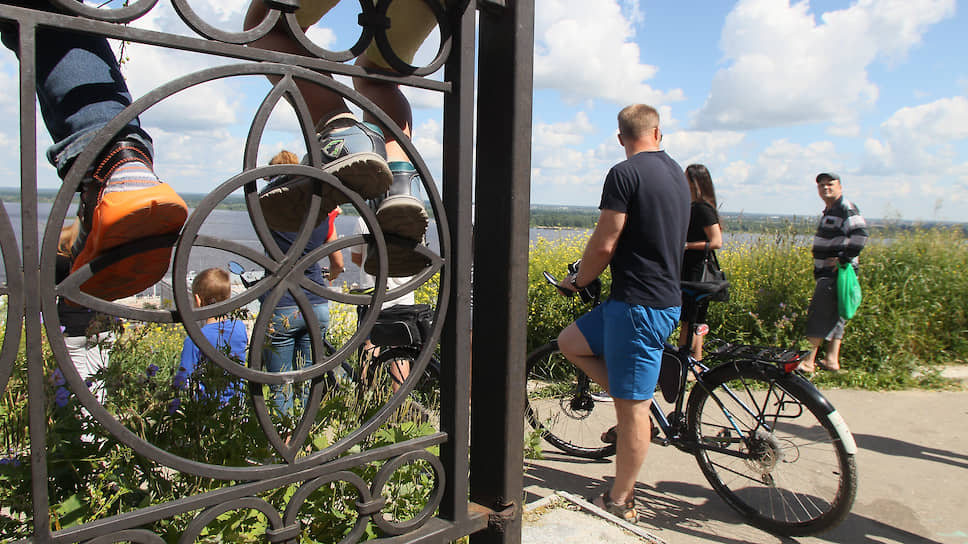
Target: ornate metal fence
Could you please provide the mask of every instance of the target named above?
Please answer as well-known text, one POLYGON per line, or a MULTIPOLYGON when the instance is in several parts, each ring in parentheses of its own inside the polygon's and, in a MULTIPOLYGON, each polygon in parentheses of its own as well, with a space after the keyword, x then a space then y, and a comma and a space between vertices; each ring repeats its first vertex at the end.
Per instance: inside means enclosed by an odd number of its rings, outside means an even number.
POLYGON ((0 288, 6 314, 0 365, 0 390, 4 390, 1 484, 16 489, 0 507, 0 541, 65 542, 193 542, 217 534, 225 540, 253 538, 268 542, 332 541, 447 542, 469 534, 474 542, 519 542, 528 230, 533 0, 421 0, 433 11, 440 38, 437 54, 427 66, 411 66, 400 59, 387 42, 389 0, 359 0, 361 36, 347 51, 330 51, 314 43, 295 22, 299 0, 264 0, 270 14, 251 30, 226 31, 203 19, 187 0, 171 0, 172 7, 194 35, 173 34, 128 26, 157 8, 158 0, 138 0, 97 7, 72 0, 0 2, 0 23, 16 26, 19 50, 21 237, 19 245, 6 207, 0 204, 0 244, 6 281, 0 288), (396 391, 375 391, 359 376, 334 383, 333 372, 356 360, 378 313, 366 312, 356 331, 329 353, 318 331, 312 337, 313 364, 287 373, 267 372, 263 358, 271 312, 261 312, 252 326, 247 363, 241 364, 208 341, 197 322, 235 312, 261 297, 271 306, 288 290, 306 314, 312 313, 303 289, 348 306, 379 305, 388 298, 385 287, 368 296, 305 283, 304 269, 334 251, 370 243, 379 261, 376 285, 384 285, 391 248, 366 200, 320 169, 320 147, 300 84, 318 85, 344 97, 395 136, 420 173, 439 243, 434 249, 416 247, 429 264, 399 291, 428 290, 436 313, 431 338, 410 355, 412 370, 396 391), (257 76, 273 82, 251 119, 239 173, 214 181, 177 236, 160 236, 119 247, 56 282, 55 269, 59 233, 73 216, 77 193, 98 155, 130 120, 199 86, 257 76), (40 29, 95 35, 232 61, 184 75, 139 97, 100 130, 66 173, 42 226, 37 185, 36 57, 40 29), (288 252, 276 246, 260 206, 258 180, 275 175, 300 175, 315 180, 307 221, 320 214, 323 195, 335 192, 364 218, 374 236, 349 235, 304 253, 311 227, 305 225, 288 252), (386 81, 443 95, 443 148, 441 192, 414 144, 373 101, 321 73, 386 81), (81 290, 85 280, 112 263, 175 244, 171 272, 175 310, 135 308, 96 298, 81 290), (158 359, 144 338, 184 330, 228 383, 243 383, 245 392, 228 398, 201 393, 181 399, 193 412, 161 393, 158 359), (116 320, 112 361, 92 389, 74 368, 56 308, 59 296, 116 320), (223 302, 195 308, 188 277, 192 255, 202 250, 246 260, 266 270, 265 278, 223 302), (308 153, 307 165, 259 166, 259 147, 273 111, 284 102, 294 109, 308 153), (259 247, 207 231, 217 208, 232 197, 243 199, 259 247), (413 416, 413 394, 422 376, 439 359, 440 416, 413 416), (273 410, 269 386, 308 385, 305 404, 290 415, 273 410), (306 51, 300 54, 271 51, 250 45, 280 23, 306 51), (398 75, 368 70, 349 64, 373 42, 398 75), (475 369, 471 374, 471 292, 477 294, 473 316, 475 369))

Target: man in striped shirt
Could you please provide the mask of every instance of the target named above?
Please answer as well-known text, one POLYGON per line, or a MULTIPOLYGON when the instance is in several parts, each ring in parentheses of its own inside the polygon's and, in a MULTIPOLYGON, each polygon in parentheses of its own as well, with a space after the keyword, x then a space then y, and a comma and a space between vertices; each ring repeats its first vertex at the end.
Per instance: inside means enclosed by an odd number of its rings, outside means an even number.
POLYGON ((865 221, 856 206, 843 197, 840 176, 832 173, 820 173, 816 179, 818 192, 826 207, 817 228, 813 244, 815 291, 809 307, 806 328, 806 335, 811 345, 811 351, 799 366, 800 371, 812 373, 818 368, 835 372, 840 370, 839 352, 846 322, 838 313, 838 300, 836 286, 837 271, 840 264, 849 264, 857 270, 859 253, 864 247, 868 238, 865 221), (825 339, 828 343, 825 355, 820 361, 816 361, 817 352, 825 339))

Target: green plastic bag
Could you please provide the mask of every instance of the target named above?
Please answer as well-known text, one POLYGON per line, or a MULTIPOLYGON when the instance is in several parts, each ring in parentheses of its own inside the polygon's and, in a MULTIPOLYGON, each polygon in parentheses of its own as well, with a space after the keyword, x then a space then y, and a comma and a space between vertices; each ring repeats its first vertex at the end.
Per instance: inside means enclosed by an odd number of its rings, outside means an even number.
POLYGON ((841 264, 838 271, 837 280, 838 308, 839 315, 845 319, 852 319, 861 303, 862 297, 861 288, 855 271, 853 266, 849 264, 841 264))

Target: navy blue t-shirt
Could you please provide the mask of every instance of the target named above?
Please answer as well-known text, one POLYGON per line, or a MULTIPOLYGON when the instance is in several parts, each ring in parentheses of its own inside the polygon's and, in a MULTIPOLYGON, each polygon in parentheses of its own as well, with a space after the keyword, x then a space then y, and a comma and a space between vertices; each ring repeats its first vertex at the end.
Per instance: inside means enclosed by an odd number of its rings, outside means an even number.
MULTIPOLYGON (((303 255, 309 252, 325 243, 329 233, 329 225, 325 221, 312 231, 303 255)), ((298 235, 298 232, 282 232, 272 230, 271 234, 282 251, 288 251, 298 235)), ((322 270, 317 261, 304 270, 306 277, 318 284, 323 286, 328 285, 322 275, 322 270)), ((297 306, 295 299, 288 290, 278 302, 277 307, 293 307, 297 306)), ((303 290, 310 303, 314 305, 327 303, 327 299, 321 297, 309 291, 303 290)))
POLYGON ((610 264, 612 277, 611 298, 624 302, 656 308, 676 307, 681 305, 680 272, 690 213, 690 195, 686 179, 680 166, 663 151, 641 152, 614 166, 605 178, 600 208, 626 214, 627 219, 610 264))

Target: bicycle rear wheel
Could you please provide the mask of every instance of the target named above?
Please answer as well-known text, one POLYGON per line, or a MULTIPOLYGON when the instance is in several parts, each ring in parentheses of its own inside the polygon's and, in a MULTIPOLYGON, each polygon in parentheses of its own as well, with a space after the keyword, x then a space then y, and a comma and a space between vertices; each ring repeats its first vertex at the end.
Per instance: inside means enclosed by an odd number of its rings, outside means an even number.
POLYGON ((753 525, 778 535, 801 536, 816 534, 831 528, 843 520, 852 508, 857 486, 856 447, 843 419, 810 383, 797 375, 785 374, 773 365, 747 360, 723 364, 707 374, 702 381, 694 386, 688 402, 689 431, 697 446, 695 454, 704 475, 720 496, 753 525))
POLYGON ((602 441, 602 434, 616 424, 614 407, 611 402, 601 395, 602 389, 577 370, 558 350, 557 342, 553 341, 539 348, 529 355, 527 361, 527 392, 525 412, 528 423, 548 442, 565 453, 578 457, 596 459, 614 455, 616 445, 602 441))
POLYGON ((440 365, 436 358, 432 357, 419 379, 409 375, 410 370, 414 368, 416 359, 419 353, 416 349, 409 347, 381 348, 379 355, 364 370, 363 382, 366 386, 366 391, 374 405, 381 406, 389 401, 401 384, 401 368, 407 369, 408 379, 418 379, 407 398, 402 403, 396 414, 390 420, 394 422, 412 421, 419 424, 428 423, 435 429, 440 429, 440 365))

